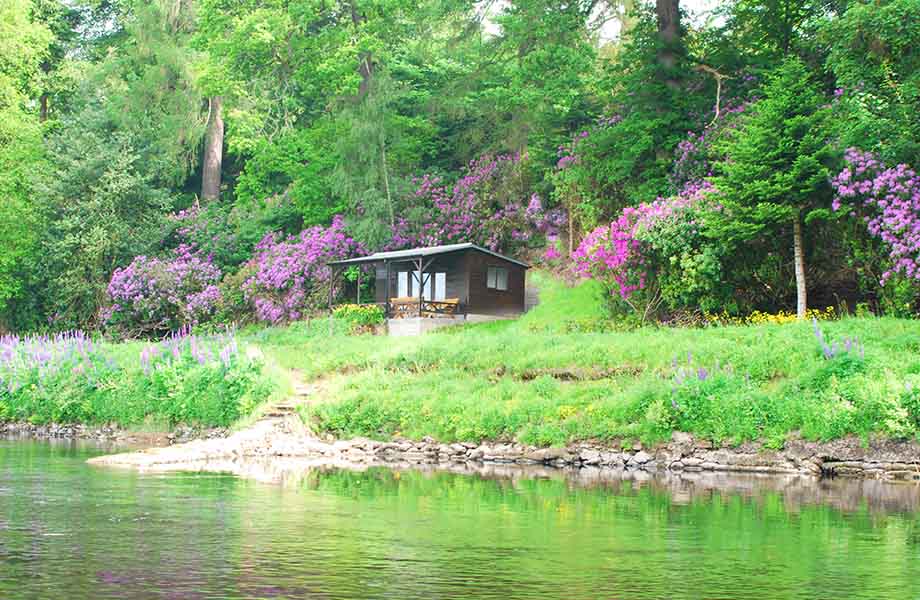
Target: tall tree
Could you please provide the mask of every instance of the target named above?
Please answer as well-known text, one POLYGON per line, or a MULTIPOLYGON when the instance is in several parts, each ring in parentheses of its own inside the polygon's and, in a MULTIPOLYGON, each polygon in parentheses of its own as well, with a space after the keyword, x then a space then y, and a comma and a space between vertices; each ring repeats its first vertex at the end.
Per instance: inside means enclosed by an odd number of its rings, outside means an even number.
POLYGON ((206 128, 204 152, 204 158, 202 166, 202 181, 201 198, 206 201, 218 201, 220 194, 221 172, 223 157, 224 125, 222 111, 222 96, 213 96, 208 99, 208 115, 206 121, 206 128))
POLYGON ((792 240, 798 317, 803 318, 807 307, 807 292, 804 225, 824 212, 830 201, 829 169, 832 153, 828 141, 828 111, 826 102, 804 64, 792 57, 771 73, 762 90, 763 98, 754 105, 740 127, 728 134, 719 147, 723 157, 716 165, 716 176, 713 181, 727 210, 713 218, 715 235, 729 240, 746 241, 787 228, 792 240))
POLYGON ((590 134, 577 141, 577 161, 572 175, 565 175, 569 185, 577 186, 582 211, 586 216, 586 225, 615 215, 624 207, 649 201, 672 192, 669 174, 676 146, 697 123, 693 113, 705 113, 710 107, 710 96, 687 93, 688 85, 696 76, 690 66, 681 36, 673 31, 676 22, 667 21, 669 33, 663 34, 657 14, 646 7, 637 12, 635 27, 627 33, 613 59, 602 63, 604 75, 599 84, 608 92, 602 96, 607 108, 597 125, 586 130, 590 134), (663 35, 667 35, 673 43, 662 62, 663 35))
POLYGON ((658 29, 659 43, 658 59, 660 63, 662 73, 668 86, 673 89, 678 89, 680 85, 680 79, 675 73, 678 67, 679 57, 682 53, 680 13, 679 0, 656 0, 656 13, 658 29))
POLYGON ((153 178, 136 147, 144 144, 125 131, 117 131, 106 111, 91 106, 72 118, 66 119, 48 142, 49 152, 54 161, 39 183, 36 198, 47 226, 42 233, 41 246, 42 308, 55 327, 96 327, 99 310, 104 304, 107 285, 115 268, 128 264, 134 255, 155 253, 165 233, 166 217, 172 206, 169 192, 153 184, 153 178))
POLYGON ((45 168, 41 129, 33 102, 41 92, 41 65, 47 58, 52 35, 47 27, 32 20, 34 6, 30 0, 8 0, 0 4, 0 330, 10 323, 9 307, 24 293, 24 272, 33 259, 39 225, 38 215, 32 202, 33 186, 36 174, 45 168))
POLYGON ((510 147, 502 149, 529 152, 538 163, 553 164, 558 145, 566 141, 571 129, 585 121, 589 107, 586 103, 596 70, 596 50, 588 33, 588 21, 596 4, 593 0, 569 2, 554 0, 519 0, 509 3, 495 19, 501 27, 501 34, 492 44, 491 52, 501 60, 499 73, 504 76, 501 85, 489 86, 484 92, 493 103, 489 110, 500 110, 509 117, 502 133, 510 147))
POLYGON ((103 105, 116 127, 128 133, 136 142, 147 172, 159 183, 180 187, 199 164, 201 142, 205 127, 204 104, 194 71, 200 57, 190 44, 195 28, 195 16, 191 0, 136 0, 131 4, 132 10, 125 18, 125 37, 103 62, 91 85, 100 91, 87 91, 88 95, 103 94, 103 105))
POLYGON ((853 2, 841 17, 825 22, 821 37, 829 48, 827 63, 836 80, 836 98, 840 111, 839 134, 844 145, 857 147, 877 153, 888 163, 920 164, 920 3, 913 0, 889 0, 871 3, 853 2))
POLYGON ((79 44, 79 31, 84 19, 84 12, 73 5, 57 0, 34 0, 33 19, 37 22, 44 24, 49 29, 53 36, 41 65, 42 74, 39 101, 39 117, 41 121, 47 120, 55 107, 51 105, 56 98, 61 98, 74 84, 71 77, 67 72, 68 54, 79 44))

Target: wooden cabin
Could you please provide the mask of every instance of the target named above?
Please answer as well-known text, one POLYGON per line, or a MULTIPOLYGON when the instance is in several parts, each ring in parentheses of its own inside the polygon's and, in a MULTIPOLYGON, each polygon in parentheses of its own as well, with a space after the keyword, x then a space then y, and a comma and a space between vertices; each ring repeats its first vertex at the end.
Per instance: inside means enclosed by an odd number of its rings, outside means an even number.
POLYGON ((388 318, 456 316, 513 317, 525 311, 525 274, 530 265, 471 243, 455 244, 376 253, 368 256, 329 263, 333 270, 333 279, 347 267, 373 265, 375 280, 375 303, 384 307, 388 318))

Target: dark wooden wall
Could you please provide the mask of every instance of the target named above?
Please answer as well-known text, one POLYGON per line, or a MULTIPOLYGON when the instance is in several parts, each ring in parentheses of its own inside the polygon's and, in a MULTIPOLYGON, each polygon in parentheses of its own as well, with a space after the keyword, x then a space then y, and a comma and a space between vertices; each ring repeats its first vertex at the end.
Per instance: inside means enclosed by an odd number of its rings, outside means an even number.
MULTIPOLYGON (((446 272, 446 298, 458 298, 464 310, 469 313, 478 314, 506 314, 523 312, 525 308, 525 268, 517 264, 474 249, 468 249, 435 257, 425 273, 446 272), (487 288, 487 270, 490 266, 508 269, 508 290, 504 291, 487 288)), ((398 272, 405 271, 411 273, 415 268, 414 262, 392 262, 390 269, 390 296, 395 298, 398 293, 398 272)), ((377 264, 375 300, 380 303, 386 302, 386 266, 377 264)))
POLYGON ((470 250, 466 258, 466 269, 469 279, 469 296, 467 304, 467 312, 477 314, 503 314, 524 312, 525 306, 524 294, 525 290, 525 268, 515 263, 475 250, 470 250), (487 269, 491 266, 504 268, 508 269, 508 290, 504 291, 487 288, 487 269))

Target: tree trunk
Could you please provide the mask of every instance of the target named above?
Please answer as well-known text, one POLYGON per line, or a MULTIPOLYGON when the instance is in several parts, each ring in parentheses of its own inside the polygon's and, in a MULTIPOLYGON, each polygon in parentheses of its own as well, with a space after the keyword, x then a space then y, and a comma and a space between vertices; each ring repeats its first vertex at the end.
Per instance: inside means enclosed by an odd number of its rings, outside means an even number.
MULTIPOLYGON (((360 102, 369 92, 373 75, 373 66, 370 53, 365 52, 360 55, 359 60, 358 71, 361 77, 357 98, 360 102)), ((349 4, 351 15, 352 23, 356 31, 367 19, 363 14, 359 13, 356 5, 356 1, 352 0, 349 4)))
POLYGON ((679 81, 675 74, 678 60, 678 51, 680 44, 680 19, 679 0, 656 0, 656 11, 658 27, 658 33, 661 44, 658 54, 658 61, 665 75, 665 82, 670 88, 675 89, 679 88, 679 81))
POLYGON ((40 97, 40 107, 39 120, 43 123, 47 121, 49 113, 49 99, 47 94, 42 94, 40 97))
POLYGON ((381 151, 381 164, 387 203, 387 208, 391 231, 395 226, 395 217, 389 182, 387 161, 386 154, 386 142, 384 134, 382 132, 380 141, 381 151))
POLYGON ((222 117, 221 96, 216 96, 209 99, 209 117, 207 126, 202 174, 202 185, 201 196, 203 200, 212 201, 219 199, 220 191, 224 128, 222 117))
POLYGON ((794 252, 795 274, 797 297, 797 318, 804 319, 807 308, 807 294, 804 255, 803 242, 803 229, 800 216, 797 212, 794 218, 794 252))
POLYGON ((570 206, 570 208, 568 211, 568 255, 570 259, 573 255, 574 251, 574 220, 573 211, 570 206))

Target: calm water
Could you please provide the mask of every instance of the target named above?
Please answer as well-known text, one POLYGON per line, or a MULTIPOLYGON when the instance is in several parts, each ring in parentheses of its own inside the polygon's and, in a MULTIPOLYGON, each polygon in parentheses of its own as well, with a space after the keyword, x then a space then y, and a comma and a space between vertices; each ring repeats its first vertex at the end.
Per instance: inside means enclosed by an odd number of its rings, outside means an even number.
POLYGON ((148 475, 89 467, 83 461, 101 449, 70 444, 0 441, 0 598, 188 598, 522 598, 608 599, 664 598, 920 598, 920 537, 917 488, 854 482, 816 486, 778 479, 658 479, 642 482, 612 479, 516 478, 373 470, 363 473, 316 469, 287 477, 281 486, 223 475, 182 474, 148 475))

